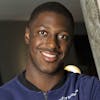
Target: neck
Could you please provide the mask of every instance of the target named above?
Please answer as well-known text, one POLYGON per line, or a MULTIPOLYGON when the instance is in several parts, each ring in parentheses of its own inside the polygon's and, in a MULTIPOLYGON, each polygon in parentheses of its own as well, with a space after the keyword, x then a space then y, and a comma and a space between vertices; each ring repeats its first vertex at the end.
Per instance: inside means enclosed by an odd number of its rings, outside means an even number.
POLYGON ((52 89, 55 85, 59 83, 59 82, 62 78, 64 75, 64 70, 62 70, 58 72, 57 72, 54 74, 49 74, 35 71, 33 66, 33 69, 28 66, 26 70, 26 74, 25 75, 26 79, 36 86, 36 87, 45 92, 46 92, 52 89))

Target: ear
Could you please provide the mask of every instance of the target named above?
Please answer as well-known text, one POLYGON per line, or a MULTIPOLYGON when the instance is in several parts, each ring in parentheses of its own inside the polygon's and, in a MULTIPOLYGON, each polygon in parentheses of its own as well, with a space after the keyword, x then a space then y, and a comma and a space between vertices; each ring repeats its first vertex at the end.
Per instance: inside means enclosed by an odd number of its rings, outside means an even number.
POLYGON ((26 27, 25 32, 25 43, 28 44, 29 44, 30 38, 30 31, 28 27, 26 27))

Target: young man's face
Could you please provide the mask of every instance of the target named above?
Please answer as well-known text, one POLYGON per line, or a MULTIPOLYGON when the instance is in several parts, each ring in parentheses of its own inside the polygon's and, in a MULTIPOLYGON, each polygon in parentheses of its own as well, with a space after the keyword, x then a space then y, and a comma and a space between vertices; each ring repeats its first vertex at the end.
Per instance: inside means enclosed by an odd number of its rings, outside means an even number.
MULTIPOLYGON (((39 14, 37 18, 33 21, 31 25, 30 24, 29 33, 31 35, 28 35, 29 37, 26 36, 27 39, 28 37, 29 53, 29 57, 32 67, 34 67, 35 70, 33 71, 39 71, 41 72, 50 74, 56 72, 59 67, 59 66, 62 63, 65 56, 67 54, 70 42, 70 40, 68 40, 69 35, 70 35, 67 31, 67 22, 64 16, 63 15, 52 12, 43 12, 39 14)), ((64 67, 62 66, 60 66, 60 67, 64 67)))

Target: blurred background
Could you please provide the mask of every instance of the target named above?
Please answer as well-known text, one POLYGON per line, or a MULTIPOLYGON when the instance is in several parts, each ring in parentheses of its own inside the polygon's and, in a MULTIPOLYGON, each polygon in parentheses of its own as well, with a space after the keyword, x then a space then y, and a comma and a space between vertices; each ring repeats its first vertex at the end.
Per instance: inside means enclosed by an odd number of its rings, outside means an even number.
MULTIPOLYGON (((44 2, 51 1, 53 0, 0 0, 0 85, 1 85, 11 79, 16 75, 20 73, 25 68, 26 52, 26 47, 24 41, 24 36, 26 23, 33 9, 38 5, 44 2)), ((62 3, 63 4, 69 9, 73 16, 75 21, 75 26, 74 39, 72 47, 69 55, 68 60, 65 61, 66 64, 73 64, 79 67, 81 70, 83 74, 91 75, 91 76, 93 75, 97 77, 98 77, 94 61, 92 54, 91 49, 88 38, 86 28, 84 22, 83 14, 82 13, 80 4, 80 0, 54 0, 52 1, 57 1, 62 3)))

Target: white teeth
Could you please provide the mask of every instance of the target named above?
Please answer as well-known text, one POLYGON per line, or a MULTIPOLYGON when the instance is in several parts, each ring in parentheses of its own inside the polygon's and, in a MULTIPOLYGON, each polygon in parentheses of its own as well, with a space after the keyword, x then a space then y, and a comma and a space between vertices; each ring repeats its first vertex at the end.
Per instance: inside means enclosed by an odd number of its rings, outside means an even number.
POLYGON ((45 52, 42 52, 43 55, 47 57, 53 58, 57 56, 53 54, 49 54, 45 52))

